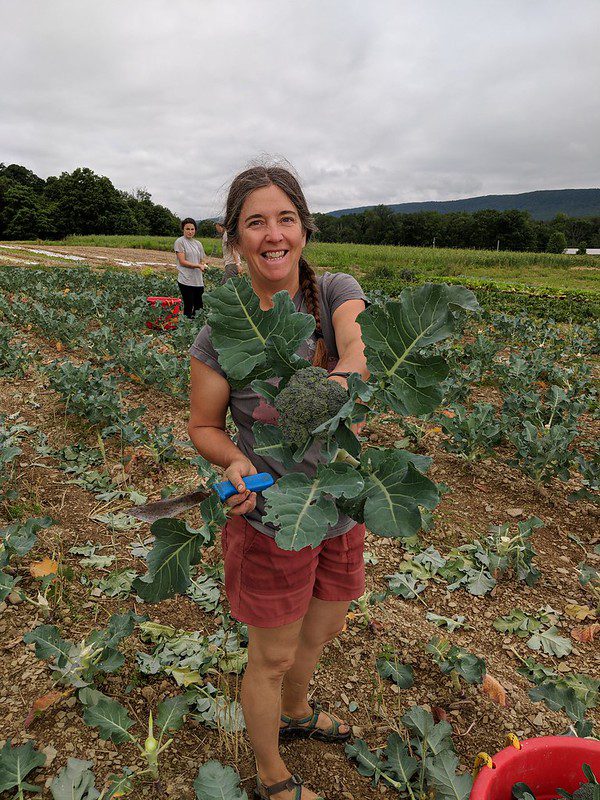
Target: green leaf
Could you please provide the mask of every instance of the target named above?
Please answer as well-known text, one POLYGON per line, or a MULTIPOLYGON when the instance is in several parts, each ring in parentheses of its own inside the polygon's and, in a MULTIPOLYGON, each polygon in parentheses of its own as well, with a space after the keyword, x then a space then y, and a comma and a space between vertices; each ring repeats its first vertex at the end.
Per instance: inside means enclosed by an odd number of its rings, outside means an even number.
POLYGON ((125 796, 133 790, 133 773, 131 769, 127 767, 125 767, 121 776, 111 774, 108 778, 109 784, 106 790, 106 795, 101 800, 112 800, 113 798, 125 796))
POLYGON ((467 774, 459 776, 455 774, 458 766, 458 758, 455 753, 445 750, 434 759, 426 762, 426 771, 436 790, 436 797, 440 800, 468 800, 473 784, 471 776, 467 774))
POLYGON ((247 793, 239 788, 240 776, 231 766, 222 766, 218 761, 212 760, 201 766, 193 785, 196 793, 196 800, 247 800, 247 793))
POLYGON ((275 537, 278 546, 286 550, 299 550, 308 545, 314 548, 320 544, 326 534, 327 528, 338 520, 338 511, 331 497, 354 497, 362 490, 363 483, 360 474, 347 464, 335 463, 328 465, 318 465, 316 477, 311 478, 301 473, 291 473, 280 478, 276 484, 265 491, 264 495, 267 501, 263 522, 270 522, 280 529, 275 537))
POLYGON ((141 598, 149 602, 157 602, 173 596, 177 593, 184 593, 190 583, 189 570, 191 565, 197 564, 200 559, 200 548, 206 540, 205 532, 192 529, 185 521, 165 518, 152 523, 151 530, 155 537, 153 548, 147 558, 148 574, 133 581, 133 588, 141 598))
POLYGON ((278 292, 273 297, 273 307, 267 311, 260 310, 259 299, 246 278, 233 279, 204 296, 204 301, 208 311, 208 321, 211 327, 211 340, 218 354, 219 362, 233 388, 242 388, 256 379, 265 379, 275 374, 267 361, 267 343, 270 337, 282 337, 277 344, 284 340, 287 344, 287 353, 294 354, 302 342, 310 336, 316 324, 312 315, 296 312, 292 299, 288 292, 278 292))
POLYGON ((157 711, 156 723, 161 730, 168 731, 172 731, 179 730, 184 720, 185 715, 189 712, 189 703, 183 695, 177 695, 177 696, 169 698, 159 704, 157 711))
POLYGON ((10 738, 0 752, 0 792, 16 787, 28 791, 39 792, 41 788, 27 783, 23 780, 32 770, 45 764, 46 760, 46 755, 36 750, 31 740, 20 746, 12 747, 10 738))
POLYGON ((117 701, 112 699, 98 701, 95 705, 86 707, 83 716, 85 723, 92 727, 98 727, 100 738, 105 740, 109 739, 116 743, 121 743, 125 741, 130 741, 134 738, 127 730, 135 723, 129 717, 125 708, 117 701))
POLYGON ((0 571, 0 602, 5 600, 8 595, 12 592, 18 581, 19 580, 7 574, 0 571))
POLYGON ((373 304, 358 316, 369 369, 376 380, 383 382, 384 388, 382 393, 393 409, 404 416, 419 415, 432 412, 441 399, 441 391, 434 386, 445 377, 448 371, 440 357, 426 357, 418 354, 423 348, 442 340, 453 332, 455 325, 453 309, 459 308, 474 311, 480 309, 473 293, 461 287, 442 284, 426 284, 415 289, 406 289, 402 291, 398 302, 389 302, 382 305, 373 304))
POLYGON ((375 786, 385 772, 385 766, 377 754, 370 751, 365 741, 361 739, 356 739, 351 743, 346 744, 345 749, 345 753, 349 759, 354 759, 357 763, 357 769, 360 775, 374 778, 372 779, 375 786))
POLYGON ((536 800, 535 796, 530 788, 524 783, 519 782, 512 785, 512 797, 516 800, 536 800))
POLYGON ((202 518, 212 537, 217 534, 227 522, 227 517, 223 505, 216 493, 211 493, 208 497, 200 503, 200 510, 202 518))
POLYGON ((94 773, 89 769, 94 763, 74 758, 69 758, 66 765, 51 782, 50 789, 54 800, 96 800, 100 795, 94 785, 94 773))
POLYGON ((409 784, 410 780, 419 768, 419 762, 409 754, 407 746, 402 738, 394 732, 389 735, 386 749, 387 761, 387 771, 391 770, 403 785, 401 788, 405 788, 409 784))
POLYGON ((394 683, 403 689, 411 688, 414 683, 414 674, 411 666, 399 662, 395 655, 392 659, 385 657, 378 658, 376 662, 376 667, 379 674, 382 678, 391 678, 394 683))
POLYGON ((259 422, 255 422, 252 429, 255 440, 254 452, 258 455, 264 458, 272 458, 281 463, 288 469, 292 469, 296 464, 293 458, 293 451, 285 442, 281 430, 277 426, 266 424, 259 422))
POLYGON ((457 629, 465 627, 465 616, 456 616, 456 618, 450 618, 431 612, 427 612, 426 619, 439 627, 446 628, 450 633, 457 629))
POLYGON ((402 722, 409 731, 416 735, 416 739, 410 739, 416 749, 417 754, 422 758, 431 755, 436 756, 442 752, 453 749, 452 738, 452 727, 447 721, 443 720, 436 724, 431 714, 421 707, 417 706, 410 709, 402 716, 402 722))
POLYGON ((355 502, 361 503, 364 508, 363 515, 364 521, 369 530, 381 536, 405 538, 417 533, 421 527, 421 518, 418 505, 431 509, 435 507, 440 500, 436 484, 416 469, 412 462, 403 451, 381 451, 369 449, 361 460, 361 473, 364 479, 364 488, 355 502))
POLYGON ((24 635, 23 640, 26 644, 34 643, 35 647, 35 654, 37 658, 44 660, 54 659, 59 666, 63 666, 67 661, 69 652, 72 645, 67 641, 62 639, 56 626, 50 625, 41 625, 24 635))
POLYGON ((35 546, 37 539, 37 532, 42 529, 48 528, 54 524, 54 520, 51 517, 47 516, 42 518, 34 518, 28 519, 25 523, 15 522, 0 531, 0 539, 3 540, 5 547, 20 557, 26 554, 35 546))
POLYGON ((386 576, 390 590, 395 595, 407 599, 417 599, 418 595, 425 590, 426 585, 421 583, 417 585, 417 580, 413 575, 401 573, 396 573, 391 576, 386 576))
POLYGON ((546 654, 555 656, 559 658, 568 655, 572 650, 572 645, 569 639, 560 636, 557 628, 554 626, 544 631, 537 632, 528 640, 527 645, 534 650, 540 650, 541 647, 546 654))

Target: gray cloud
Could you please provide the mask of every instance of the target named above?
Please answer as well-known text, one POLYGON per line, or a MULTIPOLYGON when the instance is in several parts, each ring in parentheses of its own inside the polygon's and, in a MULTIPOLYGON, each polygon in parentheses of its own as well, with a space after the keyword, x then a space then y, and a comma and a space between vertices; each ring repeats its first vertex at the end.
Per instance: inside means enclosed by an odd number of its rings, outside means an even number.
POLYGON ((462 197, 477 194, 598 185, 600 154, 600 110, 596 101, 600 67, 596 38, 600 20, 598 0, 527 2, 520 0, 430 0, 424 2, 324 0, 287 3, 277 0, 105 0, 101 5, 87 0, 22 0, 0 5, 0 160, 23 164, 44 177, 84 165, 110 177, 120 189, 148 188, 154 199, 183 215, 210 216, 220 211, 228 182, 249 160, 263 153, 287 157, 297 168, 314 211, 368 204, 462 197))

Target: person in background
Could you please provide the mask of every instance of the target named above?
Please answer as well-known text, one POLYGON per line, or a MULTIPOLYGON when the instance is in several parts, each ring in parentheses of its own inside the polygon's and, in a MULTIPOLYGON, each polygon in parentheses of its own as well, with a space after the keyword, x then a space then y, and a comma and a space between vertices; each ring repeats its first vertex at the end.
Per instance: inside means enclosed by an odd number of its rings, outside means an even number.
MULTIPOLYGON (((275 541, 276 528, 264 519, 264 498, 246 489, 243 477, 266 471, 278 478, 287 471, 280 462, 263 452, 257 454, 252 427, 262 399, 250 386, 242 389, 232 387, 220 365, 208 324, 200 331, 191 349, 190 437, 201 456, 224 469, 224 475, 239 492, 227 501, 230 515, 222 533, 225 585, 232 616, 248 626, 248 661, 241 687, 241 700, 248 734, 257 763, 256 799, 264 800, 319 800, 288 768, 279 751, 279 736, 303 736, 331 743, 344 742, 352 735, 348 723, 309 698, 309 684, 325 643, 332 641, 343 628, 349 603, 363 594, 365 586, 363 549, 365 526, 342 514, 319 546, 295 551, 280 550, 275 541), (235 444, 226 426, 228 408, 238 432, 235 444)), ((314 315, 316 332, 299 347, 298 355, 329 371, 329 379, 347 387, 347 376, 353 372, 369 377, 357 315, 366 308, 366 296, 353 276, 341 273, 316 275, 301 252, 316 227, 296 177, 284 167, 253 167, 239 174, 232 184, 228 195, 225 222, 230 242, 245 260, 252 286, 263 311, 273 307, 273 295, 287 290, 297 310, 314 315)), ((295 471, 313 476, 320 459, 318 447, 309 449, 295 471)), ((327 687, 317 680, 315 688, 326 697, 327 687)))
POLYGON ((203 273, 207 266, 206 255, 201 243, 195 239, 197 227, 194 218, 185 218, 181 224, 183 235, 175 241, 174 248, 178 261, 178 285, 183 301, 184 315, 189 318, 193 318, 197 310, 203 308, 202 296, 204 289, 203 273))
POLYGON ((216 232, 222 237, 222 253, 224 264, 224 272, 222 284, 226 282, 229 278, 235 277, 242 274, 243 270, 241 262, 241 258, 237 250, 229 245, 227 239, 227 232, 224 226, 220 223, 215 223, 216 232))

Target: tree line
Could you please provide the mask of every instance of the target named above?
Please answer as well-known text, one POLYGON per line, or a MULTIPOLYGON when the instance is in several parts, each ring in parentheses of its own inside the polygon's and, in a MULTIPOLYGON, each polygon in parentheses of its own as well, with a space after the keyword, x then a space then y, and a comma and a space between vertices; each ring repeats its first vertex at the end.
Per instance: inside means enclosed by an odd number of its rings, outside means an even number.
MULTIPOLYGON (((314 215, 319 230, 314 239, 321 242, 458 248, 473 249, 500 249, 505 250, 561 253, 566 247, 600 247, 600 217, 588 217, 578 218, 560 214, 550 221, 539 221, 532 218, 529 212, 514 210, 501 211, 493 210, 442 213, 433 211, 410 213, 394 213, 387 206, 381 205, 363 212, 338 216, 318 213, 314 215)), ((204 220, 199 223, 198 232, 200 236, 214 236, 214 220, 204 220)))
POLYGON ((72 234, 126 234, 176 236, 180 235, 180 223, 178 217, 165 207, 152 202, 150 193, 140 188, 134 194, 116 189, 109 178, 97 175, 90 168, 80 167, 70 173, 64 172, 58 177, 52 176, 44 180, 25 167, 15 164, 7 165, 0 163, 0 239, 10 240, 27 239, 57 239, 72 234))
MULTIPOLYGON (((25 167, 0 163, 0 239, 35 239, 62 238, 71 234, 102 234, 180 236, 180 220, 168 208, 152 202, 150 194, 142 188, 130 193, 115 188, 110 179, 83 167, 44 180, 25 167)), ((395 213, 387 206, 381 205, 363 212, 338 216, 316 213, 315 218, 319 231, 314 238, 323 242, 415 246, 430 246, 473 249, 494 249, 560 253, 567 247, 600 247, 600 217, 575 217, 559 214, 549 221, 539 221, 532 218, 529 212, 517 210, 489 210, 442 213, 435 211, 424 211, 413 213, 395 213)), ((197 227, 199 236, 215 236, 214 220, 202 220, 197 227)))

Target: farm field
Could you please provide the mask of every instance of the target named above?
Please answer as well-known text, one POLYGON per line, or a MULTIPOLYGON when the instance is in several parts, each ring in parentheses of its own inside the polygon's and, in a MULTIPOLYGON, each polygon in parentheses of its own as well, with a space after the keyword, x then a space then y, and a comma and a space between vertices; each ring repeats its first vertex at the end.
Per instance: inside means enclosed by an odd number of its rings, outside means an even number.
MULTIPOLYGON (((144 298, 176 293, 172 252, 138 249, 130 238, 119 237, 119 247, 108 250, 106 241, 19 245, 82 257, 80 263, 19 249, 0 248, 0 702, 5 713, 0 745, 33 743, 46 757, 26 778, 52 799, 51 783, 70 757, 90 760, 99 791, 119 779, 123 797, 195 800, 199 768, 212 758, 235 768, 250 797, 255 769, 235 700, 244 663, 244 630, 227 616, 219 538, 197 508, 183 517, 205 542, 188 592, 156 602, 143 601, 132 583, 147 573, 152 544, 150 527, 126 513, 130 506, 191 491, 211 479, 187 440, 188 348, 204 320, 181 320, 172 331, 147 327, 161 317, 144 298), (159 757, 159 772, 143 754, 150 710, 158 721, 170 713, 173 743, 159 757), (113 723, 99 721, 108 708, 113 723)), ((529 316, 487 313, 460 316, 455 332, 435 347, 449 365, 437 411, 405 416, 384 408, 367 421, 361 447, 405 449, 432 461, 426 476, 436 484, 441 501, 433 508, 421 507, 421 530, 405 539, 367 533, 367 594, 349 613, 345 631, 325 650, 313 687, 314 698, 352 724, 355 743, 349 748, 300 739, 283 744, 285 762, 330 800, 401 796, 384 768, 376 787, 366 766, 368 753, 384 747, 391 733, 406 736, 403 715, 430 714, 451 733, 461 794, 436 797, 463 797, 476 753, 502 750, 507 732, 522 738, 567 732, 599 737, 600 603, 598 325, 555 325, 529 316)), ((546 256, 492 253, 467 255, 455 268, 486 276, 506 257, 504 280, 523 280, 530 269, 566 287, 597 291, 594 259, 546 256)), ((335 261, 334 245, 312 245, 309 258, 320 267, 368 271, 392 263, 398 248, 349 248, 335 261), (381 250, 369 262, 362 251, 381 250)), ((428 273, 422 254, 403 254, 402 267, 428 273)), ((219 285, 221 263, 215 250, 207 276, 208 289, 219 285)), ((455 252, 435 251, 450 271, 455 252)))
MULTIPOLYGON (((319 270, 347 271, 360 277, 374 277, 389 278, 405 270, 411 270, 419 275, 456 277, 465 276, 481 279, 491 279, 528 286, 546 286, 558 289, 582 290, 600 293, 600 259, 593 256, 571 256, 542 253, 479 251, 368 245, 336 244, 315 242, 308 245, 306 252, 311 263, 319 270)), ((107 256, 100 248, 149 251, 142 253, 129 253, 129 261, 163 261, 172 263, 173 238, 164 237, 118 236, 72 236, 65 240, 52 242, 4 242, 4 249, 13 245, 27 248, 48 247, 72 254, 107 256), (164 250, 170 256, 159 256, 164 250)), ((208 256, 220 257, 220 242, 216 239, 202 238, 202 243, 208 256)))

